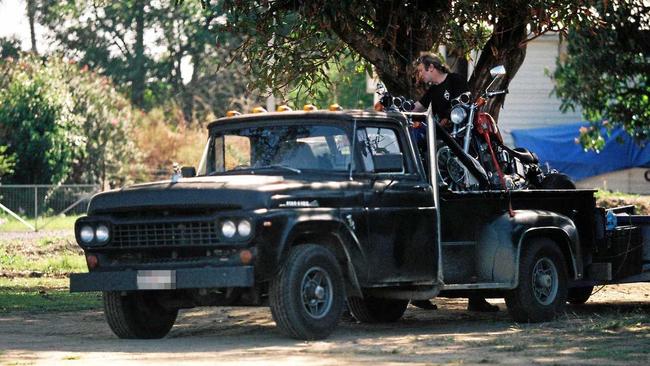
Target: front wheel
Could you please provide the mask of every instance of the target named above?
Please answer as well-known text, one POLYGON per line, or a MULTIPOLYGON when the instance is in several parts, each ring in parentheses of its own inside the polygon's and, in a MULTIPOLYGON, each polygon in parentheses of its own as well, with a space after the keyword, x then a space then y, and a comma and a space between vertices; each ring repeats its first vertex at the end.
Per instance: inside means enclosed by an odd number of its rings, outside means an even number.
POLYGON ((112 331, 120 338, 127 339, 156 339, 164 337, 170 330, 175 322, 178 313, 178 309, 169 309, 164 307, 159 303, 155 292, 132 292, 124 294, 120 292, 110 291, 103 292, 104 311, 107 322, 112 331))
POLYGON ((521 251, 518 287, 507 294, 505 298, 508 311, 516 322, 537 322, 550 321, 563 311, 567 297, 567 279, 565 259, 555 242, 546 238, 537 238, 529 242, 521 251))
POLYGON ((280 330, 285 334, 293 338, 304 340, 324 339, 335 329, 343 310, 344 302, 344 282, 340 267, 334 255, 327 248, 312 244, 306 244, 292 248, 279 273, 271 282, 269 297, 272 316, 280 330))

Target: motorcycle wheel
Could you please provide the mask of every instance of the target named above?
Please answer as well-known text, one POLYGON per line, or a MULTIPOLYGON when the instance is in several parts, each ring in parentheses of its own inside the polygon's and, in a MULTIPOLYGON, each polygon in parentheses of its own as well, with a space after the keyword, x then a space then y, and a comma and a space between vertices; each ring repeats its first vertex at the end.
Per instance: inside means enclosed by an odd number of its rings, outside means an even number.
POLYGON ((437 164, 436 164, 439 181, 443 182, 453 191, 466 191, 466 172, 459 160, 447 145, 441 144, 438 148, 436 154, 437 164))

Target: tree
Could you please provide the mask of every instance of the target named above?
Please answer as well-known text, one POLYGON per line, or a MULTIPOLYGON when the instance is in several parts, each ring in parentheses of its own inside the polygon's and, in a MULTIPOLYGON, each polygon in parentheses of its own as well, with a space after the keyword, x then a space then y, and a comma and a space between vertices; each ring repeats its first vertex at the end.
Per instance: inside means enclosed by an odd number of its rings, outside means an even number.
POLYGON ((35 30, 35 25, 37 6, 36 0, 26 0, 26 6, 27 14, 30 30, 31 51, 35 54, 38 54, 37 47, 36 37, 35 30))
MULTIPOLYGON (((569 33, 567 54, 565 58, 558 60, 558 66, 553 76, 557 84, 556 93, 563 101, 562 106, 563 110, 573 109, 578 105, 582 107, 584 118, 599 125, 603 120, 607 127, 623 126, 637 141, 647 140, 650 135, 650 3, 642 0, 627 0, 625 1, 610 1, 599 3, 597 8, 608 26, 594 29, 584 28, 575 28, 569 33)), ((581 129, 580 142, 587 148, 598 149, 605 143, 600 134, 602 128, 594 127, 581 129)))
POLYGON ((115 2, 100 2, 85 0, 62 2, 54 0, 43 0, 39 12, 41 22, 51 29, 57 43, 61 45, 65 55, 95 69, 101 69, 109 75, 119 84, 129 85, 130 98, 134 104, 141 107, 145 106, 145 82, 147 78, 147 65, 153 62, 151 55, 146 55, 144 43, 145 24, 150 23, 157 16, 154 8, 143 0, 134 0, 115 2))
POLYGON ((236 89, 250 91, 246 87, 248 80, 245 74, 235 75, 238 65, 222 65, 226 54, 223 50, 238 44, 232 42, 236 37, 221 31, 216 26, 219 20, 216 14, 205 11, 199 2, 192 1, 177 5, 172 0, 153 2, 134 0, 115 2, 102 2, 83 0, 63 2, 52 0, 39 0, 42 2, 39 13, 41 22, 52 30, 58 47, 66 56, 90 67, 112 78, 117 85, 122 85, 136 106, 148 109, 174 101, 182 107, 186 121, 205 119, 215 112, 207 109, 215 105, 216 101, 209 100, 210 96, 200 94, 206 90, 208 80, 219 83, 215 87, 231 88, 215 78, 214 71, 220 64, 219 75, 237 84, 236 89), (184 65, 191 65, 188 71, 182 70, 184 65))
POLYGON ((0 173, 7 182, 22 184, 56 184, 65 182, 120 185, 129 174, 138 154, 131 137, 131 122, 135 119, 129 101, 115 89, 108 78, 102 77, 75 63, 68 62, 56 57, 51 57, 46 60, 27 54, 16 61, 9 59, 0 62, 0 140, 4 146, 0 146, 0 173))
POLYGON ((20 40, 15 37, 8 38, 6 37, 0 37, 0 59, 10 58, 16 59, 20 57, 21 48, 20 47, 20 40))
POLYGON ((74 156, 78 152, 81 142, 77 120, 71 112, 69 96, 65 91, 65 86, 62 82, 62 75, 55 70, 49 69, 37 59, 24 57, 17 61, 0 61, 0 74, 9 75, 0 86, 0 140, 7 144, 6 154, 15 156, 15 166, 14 173, 8 177, 7 182, 25 184, 60 184, 67 178, 74 156))
MULTIPOLYGON (((597 14, 592 13, 589 1, 549 0, 520 0, 458 1, 440 0, 382 1, 350 0, 339 2, 320 0, 303 1, 297 0, 253 1, 226 0, 218 2, 202 0, 204 7, 217 14, 224 14, 228 17, 227 29, 246 33, 247 37, 240 48, 242 60, 249 64, 252 73, 261 85, 271 85, 277 92, 297 83, 308 90, 317 80, 328 80, 326 66, 340 61, 348 50, 360 61, 372 66, 393 93, 414 96, 418 93, 413 78, 414 68, 413 61, 423 52, 430 52, 443 43, 463 52, 465 57, 471 50, 482 50, 470 80, 470 87, 473 92, 484 89, 490 81, 489 69, 498 64, 504 64, 509 73, 500 85, 506 88, 525 58, 526 42, 548 31, 565 31, 569 25, 594 23, 597 14)), ((496 116, 503 101, 503 97, 492 99, 490 110, 496 116)))

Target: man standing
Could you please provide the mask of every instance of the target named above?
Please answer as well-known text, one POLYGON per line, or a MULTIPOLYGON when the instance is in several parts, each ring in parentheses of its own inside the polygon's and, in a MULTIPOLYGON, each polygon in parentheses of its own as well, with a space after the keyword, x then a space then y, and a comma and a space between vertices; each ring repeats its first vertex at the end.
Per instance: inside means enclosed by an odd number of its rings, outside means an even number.
MULTIPOLYGON (((451 101, 469 90, 466 78, 459 74, 450 72, 449 68, 437 57, 430 55, 423 55, 416 61, 417 65, 417 71, 416 78, 417 82, 429 87, 419 102, 415 103, 415 111, 422 112, 427 110, 430 104, 434 116, 437 116, 440 124, 446 127, 449 122, 451 107, 451 101)), ((477 295, 468 297, 468 310, 473 311, 493 312, 500 310, 497 306, 489 304, 484 297, 477 295)), ((428 300, 410 302, 415 306, 425 309, 434 309, 437 307, 428 300)))
POLYGON ((426 111, 430 104, 433 114, 438 117, 440 123, 444 125, 448 123, 451 106, 451 101, 469 90, 466 78, 457 73, 452 73, 444 63, 437 57, 430 55, 424 55, 417 59, 417 68, 416 79, 418 83, 427 86, 428 89, 419 101, 415 103, 415 111, 421 112, 426 111))

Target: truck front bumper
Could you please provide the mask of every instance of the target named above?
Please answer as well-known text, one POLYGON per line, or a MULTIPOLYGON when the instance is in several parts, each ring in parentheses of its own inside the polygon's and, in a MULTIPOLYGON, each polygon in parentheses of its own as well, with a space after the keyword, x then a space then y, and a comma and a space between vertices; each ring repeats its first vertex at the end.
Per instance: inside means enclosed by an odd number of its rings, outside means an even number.
POLYGON ((133 270, 111 271, 97 271, 88 273, 70 274, 70 292, 111 291, 159 290, 229 287, 252 287, 254 283, 254 275, 253 266, 238 266, 234 267, 202 268, 185 268, 173 270, 133 270))

